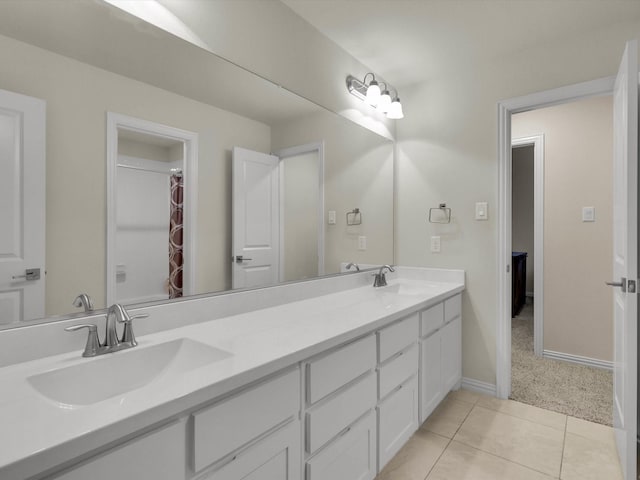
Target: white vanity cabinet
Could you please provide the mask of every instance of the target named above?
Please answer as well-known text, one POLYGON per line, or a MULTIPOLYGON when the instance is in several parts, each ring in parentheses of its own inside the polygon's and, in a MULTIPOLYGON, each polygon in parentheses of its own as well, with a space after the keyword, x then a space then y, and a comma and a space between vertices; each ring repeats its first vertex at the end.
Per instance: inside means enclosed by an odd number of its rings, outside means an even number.
POLYGON ((197 473, 206 470, 198 479, 218 480, 263 479, 297 480, 300 474, 300 430, 298 417, 300 409, 300 374, 297 368, 193 413, 193 433, 192 470, 197 473))
MULTIPOLYGON (((224 394, 215 394, 174 410, 165 420, 154 424, 139 424, 139 433, 129 433, 122 443, 106 445, 80 461, 71 460, 47 471, 48 477, 57 480, 111 480, 115 474, 121 480, 151 479, 156 480, 373 480, 437 406, 451 389, 458 387, 461 380, 461 294, 456 294, 424 310, 406 309, 402 318, 387 319, 361 331, 361 336, 338 346, 314 350, 315 356, 280 364, 282 369, 224 394)), ((42 479, 45 472, 40 472, 35 478, 42 479)))
POLYGON ((94 457, 54 477, 55 480, 113 480, 117 478, 123 480, 151 479, 158 480, 184 480, 186 476, 186 422, 184 419, 133 439, 94 457))
POLYGON ((378 370, 378 403, 376 408, 378 424, 378 472, 382 469, 417 429, 419 425, 418 402, 419 397, 417 376, 419 363, 419 354, 417 342, 419 335, 419 314, 416 313, 377 332, 379 348, 378 370))
POLYGON ((363 338, 304 362, 305 380, 305 469, 306 480, 372 480, 376 474, 376 429, 374 412, 377 396, 377 379, 374 371, 376 364, 376 336, 371 334, 363 338))
POLYGON ((444 320, 445 324, 442 329, 442 383, 445 394, 455 387, 459 386, 461 379, 461 356, 462 352, 461 339, 461 295, 457 295, 444 301, 444 320))
POLYGON ((458 294, 421 312, 420 335, 420 421, 424 422, 451 389, 460 384, 461 375, 461 295, 458 294))
POLYGON ((113 480, 114 476, 121 480, 300 480, 300 370, 296 368, 276 375, 193 412, 186 412, 180 420, 134 439, 98 455, 54 478, 58 480, 113 480))
POLYGON ((296 420, 280 428, 274 432, 230 458, 229 460, 217 469, 197 477, 197 480, 298 480, 300 476, 300 422, 296 420))

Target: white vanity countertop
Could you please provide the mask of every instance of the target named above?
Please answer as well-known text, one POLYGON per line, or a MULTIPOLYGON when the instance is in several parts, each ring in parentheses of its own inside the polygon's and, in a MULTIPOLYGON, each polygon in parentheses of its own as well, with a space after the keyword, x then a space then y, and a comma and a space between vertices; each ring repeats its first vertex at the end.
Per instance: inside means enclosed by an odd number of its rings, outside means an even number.
MULTIPOLYGON (((42 396, 28 383, 27 378, 35 374, 81 363, 103 360, 110 355, 87 359, 80 356, 80 352, 67 353, 0 368, 0 474, 1 479, 27 478, 144 428, 176 415, 251 382, 301 361, 327 349, 349 341, 415 311, 421 310, 463 290, 465 281, 434 282, 417 279, 410 275, 401 280, 389 279, 389 286, 380 288, 362 287, 151 334, 138 338, 139 346, 113 355, 126 355, 135 350, 181 338, 191 339, 232 353, 229 357, 181 375, 179 381, 163 379, 162 375, 143 387, 87 406, 63 406, 42 396)), ((118 378, 106 378, 107 382, 117 382, 118 378)))

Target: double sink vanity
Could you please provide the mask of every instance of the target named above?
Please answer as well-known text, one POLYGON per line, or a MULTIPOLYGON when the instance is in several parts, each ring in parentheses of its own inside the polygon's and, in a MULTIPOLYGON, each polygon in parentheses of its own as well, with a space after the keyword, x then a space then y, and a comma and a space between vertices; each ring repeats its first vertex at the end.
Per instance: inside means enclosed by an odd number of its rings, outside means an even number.
POLYGON ((131 316, 149 314, 134 321, 138 346, 114 353, 83 359, 84 334, 63 332, 65 327, 88 323, 103 329, 104 315, 0 332, 0 348, 10 352, 0 359, 0 382, 3 391, 0 401, 0 477, 4 480, 49 478, 59 480, 91 479, 244 480, 358 480, 373 479, 449 392, 461 383, 461 293, 464 289, 464 271, 399 267, 387 276, 387 285, 373 289, 370 271, 267 288, 199 298, 131 310, 131 316), (39 358, 19 350, 47 343, 46 356, 39 358))

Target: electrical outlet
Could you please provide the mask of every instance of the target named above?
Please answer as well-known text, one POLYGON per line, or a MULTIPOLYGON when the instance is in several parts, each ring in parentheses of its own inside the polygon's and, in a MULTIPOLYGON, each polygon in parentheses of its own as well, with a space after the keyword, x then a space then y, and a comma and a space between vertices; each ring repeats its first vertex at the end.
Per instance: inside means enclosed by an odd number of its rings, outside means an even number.
POLYGON ((367 249, 367 237, 365 236, 359 236, 358 239, 358 250, 359 250, 363 251, 367 249))
POLYGON ((441 241, 440 236, 432 236, 431 239, 430 245, 430 249, 432 253, 440 253, 441 249, 441 241))
POLYGON ((583 207, 582 210, 582 221, 585 222, 595 222, 595 207, 583 207))

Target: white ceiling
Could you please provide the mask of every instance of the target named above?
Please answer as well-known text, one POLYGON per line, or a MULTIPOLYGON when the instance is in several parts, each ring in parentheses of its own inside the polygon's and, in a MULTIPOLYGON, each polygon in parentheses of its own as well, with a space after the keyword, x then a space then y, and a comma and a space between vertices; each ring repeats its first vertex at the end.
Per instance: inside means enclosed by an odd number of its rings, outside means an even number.
POLYGON ((281 0, 298 14, 369 68, 397 87, 427 80, 440 73, 458 68, 462 64, 471 67, 542 44, 581 34, 597 34, 598 29, 622 22, 640 20, 640 0, 281 0))

